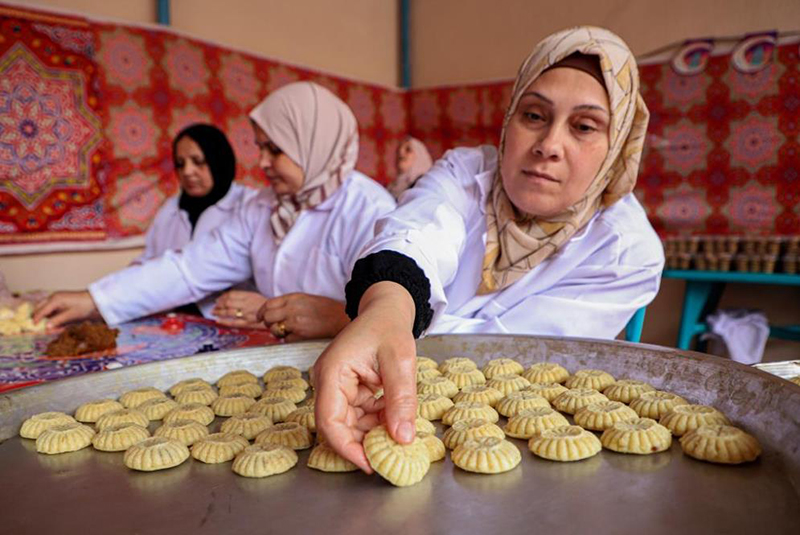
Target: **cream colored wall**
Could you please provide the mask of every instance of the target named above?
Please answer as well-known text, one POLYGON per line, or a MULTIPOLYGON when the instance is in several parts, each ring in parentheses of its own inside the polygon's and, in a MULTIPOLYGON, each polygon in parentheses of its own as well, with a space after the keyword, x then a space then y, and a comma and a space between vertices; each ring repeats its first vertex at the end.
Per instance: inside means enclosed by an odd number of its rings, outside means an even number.
POLYGON ((606 27, 622 36, 637 55, 687 38, 736 35, 762 30, 800 30, 800 0, 561 0, 557 2, 538 0, 411 0, 411 55, 413 86, 418 87, 508 78, 514 76, 520 63, 539 40, 550 33, 573 25, 588 24, 606 27))
MULTIPOLYGON (((82 15, 113 19, 129 22, 144 23, 152 23, 156 21, 156 0, 34 0, 30 2, 21 1, 21 4, 33 7, 44 6, 54 9, 75 13, 82 15)), ((10 0, 15 3, 20 0, 10 0)))
POLYGON ((9 288, 14 291, 21 292, 32 290, 72 290, 85 289, 89 283, 126 266, 141 253, 141 248, 112 251, 101 251, 70 253, 56 253, 29 255, 0 256, 0 271, 5 277, 9 288))
POLYGON ((201 37, 215 40, 227 46, 232 46, 356 79, 392 86, 398 86, 398 65, 399 41, 397 4, 394 0, 171 0, 172 27, 201 37))

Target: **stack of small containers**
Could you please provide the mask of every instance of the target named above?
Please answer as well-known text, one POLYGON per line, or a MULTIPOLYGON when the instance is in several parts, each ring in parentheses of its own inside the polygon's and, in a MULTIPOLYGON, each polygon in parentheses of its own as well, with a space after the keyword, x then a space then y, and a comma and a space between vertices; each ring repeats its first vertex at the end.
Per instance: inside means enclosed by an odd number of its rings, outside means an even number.
POLYGON ((798 271, 798 261, 800 257, 800 236, 783 237, 775 236, 764 237, 744 236, 689 236, 665 238, 663 241, 668 269, 686 270, 690 269, 727 272, 733 270, 741 272, 768 273, 781 272, 795 275, 798 271))

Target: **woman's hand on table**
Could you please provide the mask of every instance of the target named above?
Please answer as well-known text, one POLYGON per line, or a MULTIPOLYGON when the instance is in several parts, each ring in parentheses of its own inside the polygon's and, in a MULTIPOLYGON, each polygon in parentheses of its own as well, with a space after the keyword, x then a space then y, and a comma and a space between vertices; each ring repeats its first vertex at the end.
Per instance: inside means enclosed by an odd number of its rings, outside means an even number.
POLYGON ((290 342, 294 341, 310 339, 331 338, 337 335, 349 322, 344 303, 326 297, 301 293, 293 293, 266 300, 258 313, 258 318, 273 334, 290 342))
POLYGON ((42 320, 47 320, 47 328, 50 329, 59 327, 68 322, 97 318, 101 317, 91 295, 88 291, 60 291, 52 294, 36 305, 33 314, 33 321, 37 323, 42 320))
POLYGON ((218 323, 229 327, 240 328, 265 329, 263 323, 258 320, 258 312, 267 300, 267 298, 257 292, 253 292, 237 290, 230 290, 222 295, 216 300, 214 309, 212 311, 218 323))
POLYGON ((364 434, 383 421, 396 442, 407 444, 414 440, 417 407, 416 386, 416 346, 412 331, 415 314, 414 301, 404 287, 392 282, 381 282, 370 287, 362 298, 358 317, 345 328, 319 357, 313 369, 317 392, 316 413, 316 427, 336 451, 368 473, 372 472, 361 444, 364 434), (384 396, 377 401, 373 395, 380 388, 384 389, 384 396))

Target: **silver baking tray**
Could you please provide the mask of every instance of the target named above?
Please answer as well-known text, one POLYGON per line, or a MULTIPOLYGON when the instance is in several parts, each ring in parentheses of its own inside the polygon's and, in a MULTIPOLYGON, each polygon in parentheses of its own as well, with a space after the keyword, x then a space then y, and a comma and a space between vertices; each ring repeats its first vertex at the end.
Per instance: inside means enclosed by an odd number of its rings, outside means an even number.
POLYGON ((676 440, 669 452, 646 456, 623 455, 605 451, 590 459, 574 463, 557 463, 538 459, 528 452, 524 441, 511 439, 523 452, 523 463, 512 471, 495 477, 460 472, 448 459, 434 464, 423 482, 409 488, 395 488, 376 475, 322 473, 306 468, 308 450, 301 452, 299 465, 285 474, 263 479, 246 479, 231 473, 230 464, 205 465, 192 459, 174 469, 152 474, 131 472, 122 465, 122 454, 97 452, 91 449, 56 456, 36 455, 33 442, 17 438, 18 427, 27 416, 47 410, 73 411, 80 403, 103 397, 115 397, 129 389, 150 385, 164 390, 179 380, 198 376, 212 382, 229 370, 245 368, 259 375, 276 364, 308 368, 325 347, 324 343, 292 344, 205 354, 71 378, 0 395, 0 533, 119 534, 248 533, 315 534, 438 534, 547 533, 636 534, 798 533, 800 529, 800 387, 772 375, 724 359, 652 346, 611 341, 492 335, 451 335, 429 337, 419 342, 419 353, 440 360, 453 356, 468 356, 481 364, 495 357, 511 357, 526 365, 541 361, 558 362, 571 371, 587 367, 604 369, 615 376, 639 379, 697 402, 715 406, 759 439, 765 451, 759 461, 741 466, 718 466, 684 457, 676 440))

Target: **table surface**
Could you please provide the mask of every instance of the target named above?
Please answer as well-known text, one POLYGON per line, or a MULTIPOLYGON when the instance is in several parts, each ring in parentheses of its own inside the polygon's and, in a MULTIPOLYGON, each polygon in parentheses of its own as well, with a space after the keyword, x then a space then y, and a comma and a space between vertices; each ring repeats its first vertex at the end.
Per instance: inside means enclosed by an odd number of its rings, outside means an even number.
POLYGON ((48 357, 45 353, 46 345, 58 335, 58 331, 46 334, 26 334, 14 336, 0 336, 0 392, 91 372, 121 368, 132 365, 194 355, 210 344, 214 350, 228 350, 279 343, 277 339, 266 330, 236 329, 226 327, 201 317, 178 313, 176 317, 184 322, 184 328, 176 331, 164 330, 161 325, 166 315, 157 315, 126 323, 117 327, 119 331, 116 350, 96 352, 74 357, 48 357))
POLYGON ((292 365, 306 370, 324 349, 325 343, 290 344, 206 354, 85 375, 1 395, 0 442, 0 504, 4 505, 3 532, 19 535, 52 532, 67 535, 99 530, 109 533, 186 534, 225 533, 295 533, 329 535, 372 533, 406 535, 513 533, 591 533, 595 535, 631 533, 654 535, 797 533, 800 518, 800 387, 725 359, 645 345, 616 342, 509 336, 448 335, 421 339, 417 351, 439 361, 452 356, 470 356, 480 365, 500 356, 513 358, 527 367, 537 361, 559 362, 571 371, 590 367, 604 369, 615 376, 645 380, 697 402, 713 405, 758 438, 765 452, 758 461, 740 466, 722 466, 696 461, 683 454, 676 440, 668 452, 642 456, 620 454, 605 450, 588 460, 559 464, 532 456, 524 440, 510 439, 522 455, 522 463, 510 472, 494 476, 467 473, 454 467, 450 459, 434 463, 423 481, 409 488, 394 488, 378 476, 359 473, 327 474, 306 468, 308 450, 301 451, 298 466, 281 475, 260 479, 247 479, 231 473, 231 462, 208 466, 191 458, 179 467, 155 473, 135 473, 122 466, 122 454, 90 450, 51 456, 36 454, 32 442, 15 437, 22 419, 36 412, 60 409, 71 413, 79 404, 94 398, 115 397, 130 389, 149 385, 164 390, 179 380, 195 376, 214 381, 231 369, 246 369, 258 375, 275 365, 292 365))

